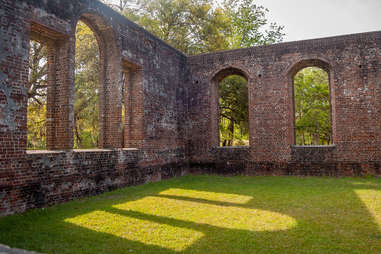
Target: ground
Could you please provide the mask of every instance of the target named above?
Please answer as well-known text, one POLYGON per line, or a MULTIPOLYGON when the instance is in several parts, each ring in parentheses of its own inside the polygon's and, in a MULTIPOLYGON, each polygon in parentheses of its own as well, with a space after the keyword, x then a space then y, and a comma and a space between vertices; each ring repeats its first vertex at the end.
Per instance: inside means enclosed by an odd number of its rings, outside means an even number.
POLYGON ((381 253, 381 178, 258 177, 187 176, 160 182, 122 189, 95 197, 87 198, 45 209, 32 210, 24 214, 0 218, 0 243, 15 247, 47 253, 185 253, 364 253, 381 253))

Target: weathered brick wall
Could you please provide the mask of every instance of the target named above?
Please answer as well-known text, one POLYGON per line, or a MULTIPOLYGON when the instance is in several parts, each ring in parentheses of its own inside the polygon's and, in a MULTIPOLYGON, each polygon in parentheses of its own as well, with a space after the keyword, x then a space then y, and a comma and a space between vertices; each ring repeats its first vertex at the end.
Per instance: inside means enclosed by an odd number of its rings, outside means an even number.
POLYGON ((381 130, 380 126, 381 98, 381 32, 375 32, 313 40, 294 42, 193 56, 188 58, 188 62, 192 77, 189 92, 189 117, 187 125, 191 128, 187 143, 191 162, 208 165, 216 159, 213 151, 217 144, 218 135, 216 102, 218 81, 227 75, 239 74, 248 78, 249 104, 250 146, 246 164, 242 170, 252 174, 275 173, 288 174, 310 174, 319 175, 325 171, 326 164, 329 163, 330 172, 347 175, 366 174, 380 174, 379 163, 381 159, 381 130), (303 149, 294 147, 293 90, 292 79, 293 75, 303 68, 316 65, 328 71, 330 78, 331 109, 334 149, 312 147, 303 149), (322 156, 322 152, 327 160, 315 160, 311 154, 322 156), (360 170, 349 170, 349 165, 356 165, 360 170), (311 163, 320 164, 321 170, 311 166, 311 163))
POLYGON ((66 201, 81 196, 91 195, 124 186, 158 180, 188 173, 205 173, 261 175, 380 175, 381 155, 381 119, 381 70, 381 32, 288 43, 187 57, 96 0, 62 0, 50 1, 28 0, 0 0, 0 214, 3 215, 66 201), (100 48, 99 149, 73 152, 75 31, 78 20, 82 20, 94 31, 100 48), (294 147, 292 76, 300 69, 308 66, 317 66, 329 71, 332 113, 333 147, 294 147), (249 83, 250 147, 230 148, 218 148, 217 91, 218 82, 228 74, 243 74, 249 83), (27 118, 27 93, 29 46, 30 38, 48 45, 47 151, 26 152, 27 118), (126 100, 128 109, 122 129, 122 97, 126 100), (123 84, 122 75, 129 75, 129 84, 123 84))
POLYGON ((7 214, 16 211, 22 211, 29 208, 41 207, 71 200, 79 197, 93 195, 118 188, 130 185, 136 185, 152 181, 156 181, 182 174, 183 169, 179 163, 168 164, 161 166, 142 166, 138 163, 143 160, 144 153, 137 149, 116 149, 110 150, 97 149, 93 150, 80 150, 64 152, 56 151, 42 151, 28 152, 26 159, 26 165, 28 169, 28 174, 24 176, 26 179, 24 185, 15 185, 15 181, 11 181, 1 186, 3 198, 0 213, 7 214), (16 196, 17 200, 7 199, 11 196, 16 196))
POLYGON ((186 56, 136 25, 96 0, 62 0, 54 1, 20 0, 0 0, 0 214, 7 214, 45 205, 66 201, 81 196, 94 194, 122 186, 147 182, 180 174, 185 160, 185 152, 184 143, 179 131, 185 111, 184 94, 186 56), (73 151, 74 86, 75 36, 76 23, 80 20, 84 22, 93 30, 99 44, 100 52, 99 145, 100 149, 106 148, 112 150, 80 151, 73 151), (48 46, 47 146, 48 152, 26 152, 26 121, 29 43, 30 39, 38 41, 48 46), (121 114, 122 106, 122 73, 127 66, 128 71, 135 73, 129 85, 128 96, 129 116, 125 123, 127 131, 123 133, 121 114), (123 146, 139 150, 120 150, 123 146))

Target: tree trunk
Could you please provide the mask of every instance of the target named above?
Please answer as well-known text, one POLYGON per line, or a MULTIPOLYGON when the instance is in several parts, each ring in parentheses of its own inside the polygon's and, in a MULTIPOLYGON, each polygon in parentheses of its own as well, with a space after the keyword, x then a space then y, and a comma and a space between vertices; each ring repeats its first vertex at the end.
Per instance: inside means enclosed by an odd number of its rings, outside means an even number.
POLYGON ((232 121, 230 121, 228 128, 228 129, 230 132, 230 138, 228 144, 228 146, 232 146, 233 145, 234 137, 234 122, 232 121))
POLYGON ((316 125, 315 140, 315 145, 319 145, 320 141, 319 143, 319 124, 317 120, 316 121, 316 125))
POLYGON ((81 148, 81 140, 78 129, 76 118, 74 119, 76 119, 74 124, 75 128, 76 129, 74 129, 77 141, 77 148, 81 148))

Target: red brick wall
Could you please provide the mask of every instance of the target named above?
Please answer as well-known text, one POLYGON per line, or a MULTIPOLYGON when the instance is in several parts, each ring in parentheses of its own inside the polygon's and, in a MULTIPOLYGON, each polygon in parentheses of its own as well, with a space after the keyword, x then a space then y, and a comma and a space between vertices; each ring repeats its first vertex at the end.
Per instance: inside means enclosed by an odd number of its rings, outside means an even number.
MULTIPOLYGON (((381 96, 380 91, 381 43, 381 32, 376 32, 288 43, 200 55, 187 58, 192 78, 189 91, 189 116, 187 125, 192 127, 187 138, 192 161, 196 164, 213 162, 222 159, 211 152, 217 145, 211 141, 219 134, 215 123, 217 118, 216 109, 215 76, 230 69, 248 76, 249 100, 250 147, 246 159, 249 163, 244 169, 253 172, 259 168, 255 165, 266 163, 281 163, 285 169, 293 162, 294 128, 293 95, 292 76, 304 67, 317 66, 327 70, 330 76, 331 109, 334 149, 330 149, 330 162, 338 167, 339 163, 354 163, 365 169, 370 162, 377 166, 381 159, 381 130, 380 126, 381 96)), ((373 167, 370 174, 379 174, 377 167, 373 167)), ((320 148, 308 147, 311 153, 320 148)))
POLYGON ((97 1, 59 0, 55 1, 23 0, 0 0, 0 215, 24 211, 30 208, 45 206, 129 185, 155 181, 189 172, 258 175, 262 174, 313 175, 381 175, 381 129, 380 125, 381 99, 381 32, 288 43, 188 57, 97 1), (101 68, 99 90, 100 148, 110 148, 106 150, 73 151, 75 28, 80 19, 92 28, 99 42, 101 68), (334 145, 327 147, 294 147, 292 75, 301 68, 311 65, 322 67, 330 73, 330 81, 334 145), (233 72, 243 75, 248 79, 249 98, 250 148, 218 148, 217 90, 218 80, 233 72), (47 148, 51 151, 26 152, 28 59, 30 38, 45 43, 49 49, 48 63, 47 148), (128 86, 123 88, 122 71, 132 74, 128 86), (127 114, 124 121, 121 116, 123 96, 126 104, 127 114), (124 146, 137 149, 120 149, 124 146))
POLYGON ((6 214, 65 201, 81 196, 93 194, 123 186, 157 180, 182 174, 185 157, 184 143, 178 131, 178 126, 184 114, 184 96, 179 95, 185 83, 183 72, 185 68, 186 59, 184 55, 97 1, 79 1, 75 0, 47 1, 0 0, 0 181, 0 214, 6 214), (78 20, 84 21, 95 33, 100 49, 100 100, 99 107, 100 115, 99 148, 110 148, 109 150, 73 151, 73 143, 75 31, 78 20), (47 45, 49 50, 48 63, 47 146, 50 151, 26 152, 26 122, 29 40, 36 40, 47 45), (134 67, 129 92, 129 113, 127 122, 128 130, 123 134, 121 114, 122 104, 122 73, 125 61, 134 67), (121 150, 124 139, 127 147, 140 150, 121 150))

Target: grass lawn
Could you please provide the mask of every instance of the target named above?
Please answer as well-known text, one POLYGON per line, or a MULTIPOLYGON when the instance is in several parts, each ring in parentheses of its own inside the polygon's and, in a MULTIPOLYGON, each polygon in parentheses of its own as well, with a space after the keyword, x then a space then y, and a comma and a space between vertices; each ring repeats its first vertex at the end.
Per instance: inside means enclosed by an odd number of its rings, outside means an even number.
POLYGON ((240 254, 251 253, 317 253, 321 254, 334 253, 381 253, 381 179, 373 178, 250 177, 187 176, 160 182, 122 189, 95 197, 87 198, 46 209, 37 209, 24 214, 0 218, 0 243, 14 247, 46 253, 90 254, 145 253, 205 253, 209 254, 234 253, 240 254))

